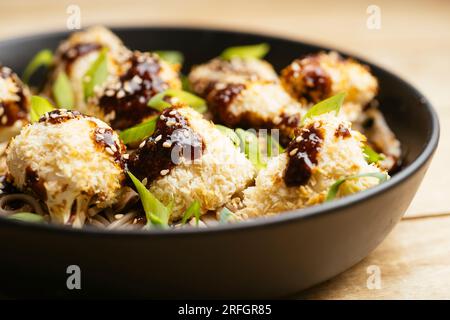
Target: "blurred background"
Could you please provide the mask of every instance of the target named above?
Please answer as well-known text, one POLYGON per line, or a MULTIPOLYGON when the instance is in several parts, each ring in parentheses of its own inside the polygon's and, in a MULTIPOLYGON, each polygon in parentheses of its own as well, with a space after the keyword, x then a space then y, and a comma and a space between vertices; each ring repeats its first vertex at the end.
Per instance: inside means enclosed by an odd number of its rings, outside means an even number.
POLYGON ((405 218, 383 244, 364 261, 335 279, 301 294, 302 298, 450 298, 450 257, 447 252, 450 245, 449 229, 450 225, 450 169, 450 100, 449 96, 450 54, 450 0, 399 1, 377 0, 360 1, 302 0, 151 0, 147 1, 127 0, 74 0, 70 1, 32 0, 0 0, 0 40, 36 33, 58 30, 67 30, 67 20, 73 12, 74 4, 79 10, 81 27, 97 24, 112 26, 141 26, 145 25, 198 26, 257 32, 305 41, 337 49, 371 61, 399 75, 422 91, 437 109, 441 124, 441 136, 440 145, 427 175, 405 218), (367 268, 372 265, 379 265, 383 272, 383 290, 369 291, 366 286, 367 268))
POLYGON ((437 213, 450 211, 450 201, 444 201, 449 189, 450 172, 443 169, 450 160, 449 136, 446 129, 450 123, 450 104, 447 78, 450 71, 450 1, 442 0, 402 1, 372 0, 368 1, 354 0, 317 0, 313 1, 293 0, 152 0, 145 1, 131 0, 74 0, 70 1, 40 0, 0 0, 0 40, 32 33, 67 29, 67 20, 72 13, 71 4, 79 7, 81 27, 96 24, 103 24, 112 26, 129 25, 155 25, 200 26, 251 31, 281 36, 315 43, 336 48, 372 61, 398 74, 418 87, 434 103, 440 115, 442 130, 440 147, 419 193, 409 210, 409 214, 437 213), (379 25, 372 24, 379 15, 379 25))

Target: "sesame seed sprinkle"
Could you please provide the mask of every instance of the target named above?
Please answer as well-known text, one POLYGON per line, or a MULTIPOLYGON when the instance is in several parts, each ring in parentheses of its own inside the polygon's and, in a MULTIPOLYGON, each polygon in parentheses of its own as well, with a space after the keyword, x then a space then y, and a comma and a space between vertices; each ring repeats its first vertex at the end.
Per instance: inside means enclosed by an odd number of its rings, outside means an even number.
POLYGON ((291 156, 293 156, 298 152, 298 148, 295 148, 289 152, 290 157, 291 156))
POLYGON ((140 143, 139 148, 143 148, 145 146, 146 142, 145 139, 144 141, 140 143))
POLYGON ((168 148, 170 148, 172 144, 172 142, 170 141, 166 141, 163 143, 163 147, 168 148))
POLYGON ((170 172, 169 171, 168 169, 163 169, 165 170, 161 170, 160 173, 162 176, 166 175, 170 172))

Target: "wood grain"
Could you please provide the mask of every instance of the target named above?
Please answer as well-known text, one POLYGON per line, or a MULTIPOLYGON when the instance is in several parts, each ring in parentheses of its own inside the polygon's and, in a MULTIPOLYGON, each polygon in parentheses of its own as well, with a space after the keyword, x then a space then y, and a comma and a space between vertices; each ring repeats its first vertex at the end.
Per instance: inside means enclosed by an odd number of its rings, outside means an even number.
POLYGON ((450 161, 450 104, 448 92, 448 76, 450 72, 450 1, 441 0, 423 1, 395 1, 380 0, 374 1, 381 9, 382 26, 380 30, 369 30, 366 25, 368 1, 335 1, 265 0, 253 1, 231 0, 186 0, 124 1, 113 0, 87 1, 15 0, 0 2, 0 39, 31 33, 66 28, 67 6, 75 2, 81 9, 82 25, 100 24, 115 25, 193 25, 262 32, 316 43, 337 48, 361 56, 393 71, 418 87, 434 103, 439 115, 442 129, 440 145, 427 175, 408 212, 407 217, 432 216, 428 218, 405 220, 399 224, 390 237, 363 262, 334 279, 300 295, 301 298, 349 299, 368 298, 450 298, 450 218, 439 214, 450 212, 449 190, 450 172, 448 165, 450 161), (366 288, 367 266, 374 264, 380 266, 382 273, 383 285, 381 290, 370 290, 366 288))

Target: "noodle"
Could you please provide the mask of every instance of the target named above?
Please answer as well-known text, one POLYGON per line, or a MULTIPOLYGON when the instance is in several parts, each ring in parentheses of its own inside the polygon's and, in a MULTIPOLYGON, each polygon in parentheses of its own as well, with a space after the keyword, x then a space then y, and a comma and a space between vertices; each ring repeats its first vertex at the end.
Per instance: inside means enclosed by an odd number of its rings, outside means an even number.
POLYGON ((0 215, 9 215, 20 212, 28 211, 32 211, 32 213, 36 213, 43 216, 45 215, 44 211, 38 200, 33 197, 29 195, 23 194, 7 194, 9 195, 4 195, 0 197, 0 215), (17 209, 5 209, 6 205, 11 202, 15 202, 16 201, 21 202, 25 205, 17 209), (25 209, 24 208, 27 204, 29 208, 25 209))

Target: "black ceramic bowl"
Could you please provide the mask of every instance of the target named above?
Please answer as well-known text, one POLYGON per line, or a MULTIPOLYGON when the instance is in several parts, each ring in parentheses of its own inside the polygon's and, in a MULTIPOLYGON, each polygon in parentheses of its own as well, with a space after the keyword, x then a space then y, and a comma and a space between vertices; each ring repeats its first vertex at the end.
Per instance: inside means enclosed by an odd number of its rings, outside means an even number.
MULTIPOLYGON (((264 219, 206 229, 136 232, 89 230, 76 230, 50 225, 41 225, 16 222, 0 218, 0 291, 7 295, 32 296, 121 296, 132 297, 275 298, 289 295, 333 277, 360 261, 379 245, 400 219, 409 205, 426 171, 438 142, 439 126, 437 117, 429 103, 416 89, 396 76, 374 65, 369 64, 380 83, 379 99, 381 108, 389 123, 402 143, 405 151, 405 167, 386 183, 371 189, 333 202, 264 219), (68 265, 78 265, 81 269, 81 290, 68 290, 66 286, 68 265)), ((129 47, 142 50, 180 50, 185 54, 186 70, 217 55, 228 46, 266 42, 270 44, 271 50, 267 58, 278 70, 300 55, 326 49, 296 41, 245 33, 187 28, 150 28, 120 28, 115 30, 129 47)), ((51 33, 0 42, 0 61, 19 72, 39 49, 54 48, 68 33, 51 33)))

